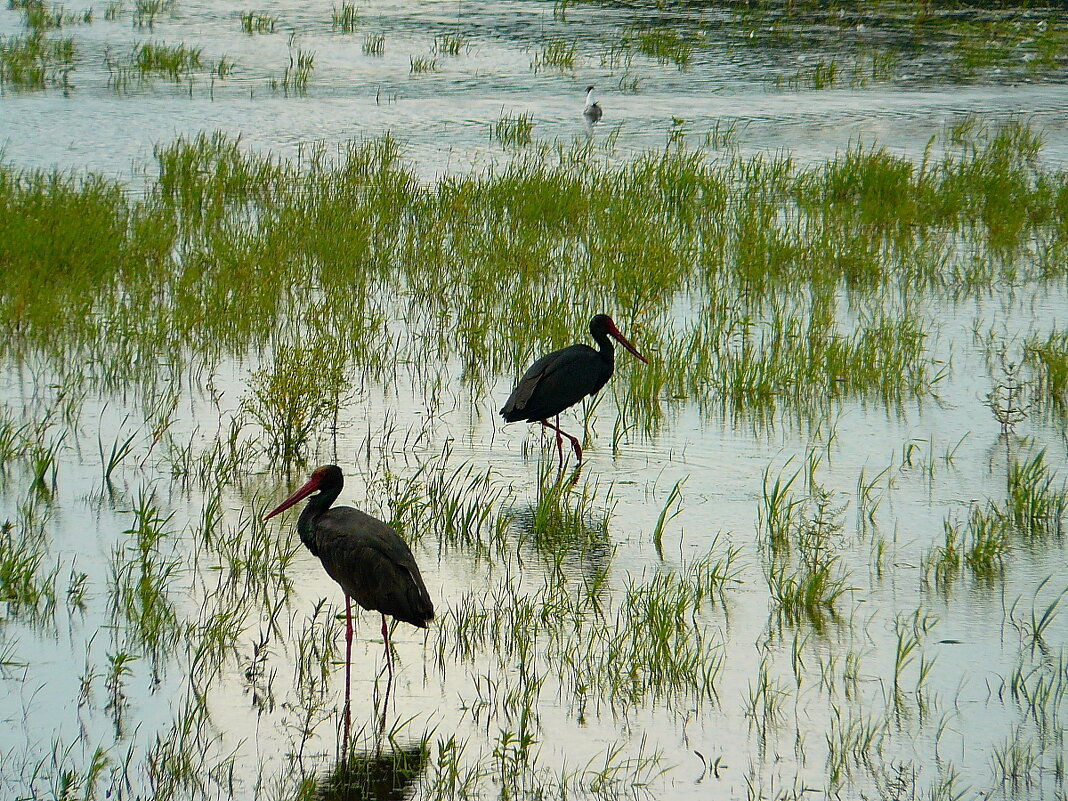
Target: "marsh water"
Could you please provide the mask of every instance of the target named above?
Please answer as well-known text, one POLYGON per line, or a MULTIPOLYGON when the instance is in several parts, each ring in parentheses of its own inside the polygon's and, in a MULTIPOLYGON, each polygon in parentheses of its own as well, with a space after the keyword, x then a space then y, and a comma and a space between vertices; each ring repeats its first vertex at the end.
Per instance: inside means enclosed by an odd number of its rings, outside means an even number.
MULTIPOLYGON (((244 283, 228 308, 242 322, 244 303, 278 302, 230 330, 217 311, 189 320, 126 276, 90 335, 61 314, 51 327, 6 301, 2 492, 4 609, 0 630, 0 789, 9 798, 1064 798, 1068 623, 1059 602, 1068 585, 1063 538, 1066 450, 1063 386, 1044 383, 1025 343, 1057 339, 1068 309, 1064 267, 1039 221, 1023 246, 999 249, 959 231, 931 260, 958 258, 982 277, 936 286, 837 287, 832 329, 845 340, 880 314, 923 323, 908 387, 827 390, 814 405, 794 387, 774 389, 759 403, 719 378, 642 384, 642 365, 617 348, 615 377, 600 396, 562 415, 563 427, 586 436, 586 461, 557 472, 554 444, 536 425, 504 424, 496 414, 524 366, 552 348, 589 340, 585 321, 606 310, 641 352, 681 375, 703 358, 678 359, 678 344, 703 326, 719 295, 686 279, 643 302, 619 282, 587 287, 553 246, 534 265, 503 259, 493 274, 424 301, 418 269, 320 282, 300 258, 283 262, 291 283, 264 292, 244 283), (295 514, 260 522, 318 464, 339 463, 348 480, 340 501, 392 522, 412 544, 439 616, 426 633, 400 623, 393 630, 397 676, 387 688, 378 615, 360 613, 353 655, 353 755, 340 759, 344 599, 294 532, 295 514), (343 370, 331 407, 295 454, 276 447, 266 375, 325 385, 330 350, 309 366, 284 348, 322 341, 312 299, 359 306, 368 331, 330 328, 343 370), (1023 522, 1007 506, 1029 464, 1039 511, 1023 522), (520 318, 501 297, 526 279, 550 288, 520 318), (832 586, 807 601, 787 602, 791 582, 818 574, 832 586)), ((926 22, 934 33, 921 38, 907 8, 883 3, 868 15, 821 9, 809 19, 782 6, 418 2, 361 4, 350 31, 337 20, 346 5, 273 3, 254 10, 274 19, 273 31, 245 32, 238 8, 184 1, 110 5, 44 34, 75 41, 73 67, 38 86, 0 85, 0 147, 7 168, 101 174, 136 203, 160 182, 156 148, 220 132, 241 150, 314 174, 390 134, 413 181, 405 192, 443 198, 457 177, 499 176, 528 159, 621 171, 651 154, 699 154, 711 164, 782 162, 814 170, 854 149, 921 164, 953 151, 955 141, 1022 124, 1042 137, 1029 167, 1060 182, 1068 152, 1064 50, 1036 70, 1030 44, 1057 27, 1057 13, 976 11, 926 22), (131 52, 146 41, 201 48, 200 64, 175 75, 137 71, 131 52), (585 86, 596 85, 605 117, 591 128, 581 116, 585 86), (500 122, 530 121, 531 142, 506 140, 500 122), (305 84, 286 75, 301 53, 315 55, 305 84), (835 62, 838 76, 824 87, 810 66, 835 62), (977 59, 1002 38, 1013 45, 1001 58, 977 59), (649 31, 678 47, 656 52, 649 31), (545 55, 554 41, 571 57, 545 55)), ((746 329, 723 334, 725 353, 743 353, 812 299, 751 284, 725 303, 746 329)), ((196 246, 181 238, 157 255, 163 270, 201 258, 239 273, 244 265, 203 226, 196 246)), ((26 6, 0 9, 0 35, 8 45, 28 33, 26 6)), ((625 227, 585 232, 607 252, 629 235, 625 227)), ((426 256, 426 273, 450 270, 438 252, 426 256)))

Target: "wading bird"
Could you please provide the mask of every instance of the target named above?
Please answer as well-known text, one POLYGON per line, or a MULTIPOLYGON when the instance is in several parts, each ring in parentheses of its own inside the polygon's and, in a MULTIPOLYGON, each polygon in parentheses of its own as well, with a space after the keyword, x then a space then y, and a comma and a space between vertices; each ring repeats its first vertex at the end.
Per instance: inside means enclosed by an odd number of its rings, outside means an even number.
POLYGON ((598 122, 604 113, 594 97, 594 86, 591 85, 586 88, 586 100, 583 115, 587 122, 591 124, 598 122))
POLYGON ((343 488, 344 481, 341 469, 334 464, 317 468, 306 483, 263 519, 268 519, 286 510, 314 492, 298 519, 297 528, 302 542, 322 563, 327 572, 343 589, 346 599, 345 743, 347 749, 349 722, 350 663, 353 633, 351 600, 370 611, 379 611, 382 616, 382 631, 390 680, 393 672, 386 615, 424 629, 434 617, 434 608, 410 548, 392 527, 375 518, 349 506, 331 507, 343 488))
POLYGON ((578 461, 582 461, 582 451, 578 439, 559 428, 559 413, 579 402, 588 395, 593 395, 607 383, 614 371, 614 348, 609 337, 613 337, 643 363, 649 363, 620 332, 608 315, 598 314, 590 321, 590 333, 599 346, 598 351, 584 344, 575 344, 541 357, 524 374, 500 411, 507 422, 523 421, 538 422, 556 432, 556 439, 561 467, 563 463, 562 435, 570 440, 578 461), (556 424, 548 422, 551 417, 556 417, 556 424))

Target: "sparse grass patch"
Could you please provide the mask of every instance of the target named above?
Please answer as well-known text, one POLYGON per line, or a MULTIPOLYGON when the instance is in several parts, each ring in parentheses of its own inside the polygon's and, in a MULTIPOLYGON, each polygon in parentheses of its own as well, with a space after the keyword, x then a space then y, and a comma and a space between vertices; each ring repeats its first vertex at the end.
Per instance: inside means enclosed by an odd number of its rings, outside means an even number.
POLYGON ((532 132, 535 125, 533 115, 524 113, 516 115, 502 114, 494 126, 493 131, 494 137, 506 147, 522 147, 528 145, 532 142, 532 132))
POLYGON ((246 34, 263 34, 275 32, 276 27, 278 22, 278 18, 269 14, 251 10, 242 12, 241 11, 240 18, 242 29, 246 34))
POLYGON ((565 71, 574 70, 577 51, 577 42, 557 38, 550 40, 540 49, 531 63, 531 67, 536 71, 546 68, 553 68, 565 71))
POLYGON ((384 56, 384 50, 385 38, 384 34, 368 34, 364 37, 362 46, 364 54, 372 56, 384 56))
POLYGON ((249 378, 249 391, 243 402, 243 408, 263 427, 266 438, 265 451, 286 466, 300 464, 306 455, 312 436, 326 428, 331 421, 336 421, 337 412, 349 389, 347 357, 337 345, 322 341, 309 346, 281 345, 274 350, 272 360, 249 378))
POLYGON ((693 51, 693 44, 682 36, 676 29, 667 27, 656 27, 648 29, 639 30, 632 34, 638 51, 657 60, 661 64, 673 63, 681 69, 689 65, 693 51))
POLYGON ((446 33, 435 36, 433 48, 433 52, 440 55, 453 56, 459 56, 463 50, 467 45, 466 39, 459 33, 446 33))
POLYGON ((354 3, 342 2, 341 6, 332 6, 332 29, 344 33, 352 33, 357 29, 359 22, 359 16, 357 7, 354 3))
POLYGON ((135 27, 147 27, 152 28, 160 15, 171 12, 176 5, 176 0, 134 0, 133 23, 135 27))
POLYGON ((178 45, 168 45, 161 43, 145 42, 135 46, 133 56, 134 63, 142 75, 156 74, 165 75, 176 81, 180 80, 185 76, 202 68, 202 49, 190 47, 182 43, 178 45))
POLYGON ((271 88, 276 91, 280 89, 287 94, 291 92, 302 94, 306 92, 308 83, 315 68, 315 53, 311 51, 306 51, 295 44, 296 34, 291 34, 288 44, 289 56, 289 62, 280 80, 272 78, 270 82, 271 88))
POLYGON ((421 74, 435 72, 439 71, 439 65, 438 60, 429 56, 410 56, 410 73, 415 74, 421 74))
POLYGON ((50 86, 62 86, 68 83, 70 73, 74 70, 75 46, 72 38, 53 39, 37 32, 24 37, 0 37, 0 85, 9 85, 19 89, 44 89, 50 86))
POLYGON ((791 490, 799 472, 786 479, 780 475, 771 483, 769 470, 765 470, 763 499, 759 514, 764 546, 764 574, 774 603, 784 622, 794 625, 807 621, 820 631, 828 618, 836 620, 838 602, 849 590, 839 555, 843 508, 834 503, 833 495, 818 485, 812 483, 807 494, 800 496, 791 495, 791 490))

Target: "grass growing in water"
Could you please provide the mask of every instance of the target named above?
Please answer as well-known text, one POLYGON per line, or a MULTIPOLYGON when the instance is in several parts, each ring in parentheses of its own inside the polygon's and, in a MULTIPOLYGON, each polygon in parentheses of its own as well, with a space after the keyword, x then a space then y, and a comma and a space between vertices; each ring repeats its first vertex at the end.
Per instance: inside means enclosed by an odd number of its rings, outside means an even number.
POLYGON ((536 71, 546 68, 553 68, 566 71, 574 70, 577 52, 577 43, 562 39, 550 39, 539 51, 531 63, 532 68, 536 71))
POLYGON ((50 86, 63 86, 69 82, 69 75, 74 70, 75 46, 72 38, 57 39, 43 36, 40 32, 23 37, 0 37, 0 85, 8 85, 20 89, 44 89, 50 86))
POLYGON ((532 132, 535 125, 533 114, 520 114, 515 116, 509 115, 502 115, 495 124, 493 130, 494 137, 506 147, 522 147, 528 145, 533 141, 532 132))
POLYGON ((332 29, 344 33, 352 33, 357 29, 359 22, 359 17, 358 10, 355 4, 346 2, 342 2, 341 7, 335 6, 332 7, 332 29))
POLYGON ((266 13, 251 10, 242 12, 241 11, 240 18, 242 29, 246 34, 267 33, 273 33, 278 23, 278 18, 272 15, 266 13))

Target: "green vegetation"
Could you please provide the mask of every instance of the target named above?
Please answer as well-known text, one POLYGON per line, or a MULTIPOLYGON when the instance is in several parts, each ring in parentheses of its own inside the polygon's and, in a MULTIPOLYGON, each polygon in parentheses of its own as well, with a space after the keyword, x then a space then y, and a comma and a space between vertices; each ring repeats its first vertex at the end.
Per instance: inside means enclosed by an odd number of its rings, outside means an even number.
POLYGON ((467 44, 463 36, 458 33, 448 33, 435 36, 433 49, 436 54, 451 56, 459 56, 467 44))
POLYGON ((532 114, 525 114, 513 115, 502 114, 493 128, 493 136, 506 147, 521 147, 531 144, 533 139, 532 134, 535 122, 532 114))
POLYGON ((385 38, 384 34, 368 34, 364 37, 363 44, 363 51, 365 55, 380 56, 384 55, 385 49, 385 38))
POLYGON ((57 39, 47 38, 38 32, 24 37, 0 37, 0 86, 7 85, 20 89, 44 89, 51 86, 63 86, 68 84, 70 74, 73 70, 76 51, 72 38, 57 39))
POLYGON ((246 34, 267 33, 274 33, 279 21, 277 17, 269 14, 248 10, 240 13, 240 18, 242 29, 246 34))
POLYGON ((332 7, 332 29, 344 33, 352 33, 358 28, 359 18, 358 10, 355 4, 346 2, 342 2, 341 7, 335 6, 332 7))
MULTIPOLYGON (((319 798, 389 789, 415 798, 607 798, 655 796, 696 781, 695 794, 788 799, 819 795, 882 798, 1056 797, 1061 789, 1068 656, 1063 651, 1063 575, 1033 585, 1063 559, 1065 333, 1037 325, 1017 338, 984 331, 1039 295, 1061 293, 1068 271, 1068 175, 1044 156, 1042 134, 1021 120, 958 119, 915 160, 860 141, 822 162, 742 149, 744 127, 674 118, 665 148, 624 156, 605 143, 535 141, 532 114, 503 114, 489 125, 491 159, 477 171, 428 175, 392 136, 301 147, 295 159, 278 158, 221 131, 160 144, 136 182, 0 163, 0 347, 8 396, 0 406, 0 488, 9 508, 0 530, 0 667, 14 687, 33 647, 75 647, 78 741, 27 745, 27 794, 59 798, 117 796, 319 798), (312 459, 346 466, 345 502, 390 521, 416 549, 440 613, 430 630, 394 627, 397 685, 385 685, 377 614, 357 614, 354 750, 332 755, 341 720, 342 598, 287 522, 263 524, 262 515, 312 459), (556 471, 552 438, 537 426, 498 428, 493 398, 539 354, 582 339, 591 313, 608 310, 651 363, 619 358, 612 383, 570 414, 583 422, 591 465, 556 471), (970 467, 959 464, 965 433, 922 430, 954 412, 968 416, 970 467), (885 416, 890 464, 871 451, 867 428, 885 416), (958 656, 994 644, 988 665, 962 678, 958 656), (962 381, 959 363, 974 357, 990 368, 962 381), (1002 725, 972 734, 975 707, 1002 725), (136 710, 139 696, 159 700, 155 718, 136 710), (975 338, 958 338, 976 308, 975 338)), ((699 64, 707 31, 657 24, 604 57, 607 69, 699 64)), ((116 84, 159 75, 182 81, 225 72, 194 48, 141 42, 131 58, 110 60, 116 84)), ((852 61, 832 52, 791 89, 854 85, 859 62, 868 81, 895 80, 912 58, 882 42, 852 61)), ((728 8, 754 26, 758 46, 803 36, 799 8, 828 23, 826 3, 728 8)), ((536 68, 575 69, 578 40, 538 35, 536 68)), ((289 65, 272 89, 306 91, 316 58, 289 38, 289 65)), ((462 53, 468 39, 443 33, 414 74, 462 53)), ((269 33, 274 19, 245 11, 242 30, 269 33)), ((384 34, 364 35, 364 54, 384 53, 384 34)), ((141 24, 172 8, 139 3, 141 24)), ((845 39, 854 12, 836 5, 845 39)), ((928 24, 914 7, 907 17, 923 36, 928 24)))
POLYGON ((427 56, 410 56, 410 73, 415 74, 437 72, 439 69, 439 64, 437 59, 427 56))
POLYGON ((292 33, 288 41, 289 61, 281 79, 271 79, 269 83, 273 91, 281 91, 286 94, 292 93, 300 95, 306 92, 308 83, 315 68, 315 53, 303 50, 296 43, 296 34, 292 33))
POLYGON ((547 68, 552 68, 567 71, 573 70, 575 66, 575 60, 577 53, 577 42, 561 39, 550 39, 538 52, 530 66, 536 71, 547 68))

